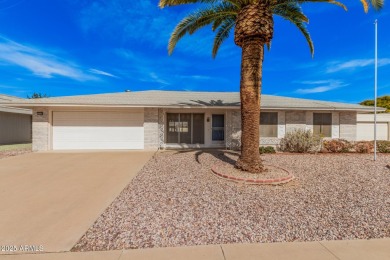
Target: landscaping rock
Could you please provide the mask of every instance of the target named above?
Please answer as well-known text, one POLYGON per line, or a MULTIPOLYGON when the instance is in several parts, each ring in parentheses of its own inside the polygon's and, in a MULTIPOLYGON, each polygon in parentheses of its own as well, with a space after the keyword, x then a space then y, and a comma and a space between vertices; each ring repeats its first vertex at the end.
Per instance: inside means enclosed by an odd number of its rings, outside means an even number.
POLYGON ((219 162, 221 151, 206 151, 161 152, 148 162, 142 170, 98 219, 74 247, 72 251, 106 250, 140 248, 185 246, 211 244, 310 241, 349 239, 364 239, 390 237, 390 175, 386 166, 390 160, 390 156, 381 154, 375 163, 370 154, 284 154, 262 155, 265 164, 275 165, 286 169, 294 174, 297 179, 285 185, 277 186, 264 186, 242 185, 215 177, 210 171, 211 167, 219 162))

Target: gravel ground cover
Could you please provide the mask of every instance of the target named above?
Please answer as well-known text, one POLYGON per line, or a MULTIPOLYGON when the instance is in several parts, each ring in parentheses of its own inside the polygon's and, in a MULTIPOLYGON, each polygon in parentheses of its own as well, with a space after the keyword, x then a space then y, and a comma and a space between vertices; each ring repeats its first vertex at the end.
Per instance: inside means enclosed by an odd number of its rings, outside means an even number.
POLYGON ((6 158, 8 157, 15 156, 23 154, 32 152, 32 145, 30 144, 17 144, 13 145, 0 145, 0 159, 6 158))
POLYGON ((218 170, 218 171, 226 175, 236 177, 247 179, 273 179, 277 178, 286 177, 290 174, 288 171, 281 168, 266 164, 264 165, 267 172, 263 173, 256 173, 244 172, 240 170, 235 168, 235 162, 237 161, 239 154, 231 152, 226 152, 222 155, 221 153, 219 156, 221 160, 214 164, 218 170))
POLYGON ((382 238, 390 236, 390 171, 386 166, 390 161, 390 156, 380 154, 377 162, 372 162, 372 155, 350 154, 336 154, 299 155, 285 154, 263 155, 264 162, 288 169, 298 178, 283 186, 262 186, 242 185, 217 178, 210 172, 210 168, 222 158, 229 161, 219 151, 192 151, 190 152, 163 152, 156 154, 99 218, 74 247, 72 251, 104 250, 182 246, 210 244, 329 240, 382 238))

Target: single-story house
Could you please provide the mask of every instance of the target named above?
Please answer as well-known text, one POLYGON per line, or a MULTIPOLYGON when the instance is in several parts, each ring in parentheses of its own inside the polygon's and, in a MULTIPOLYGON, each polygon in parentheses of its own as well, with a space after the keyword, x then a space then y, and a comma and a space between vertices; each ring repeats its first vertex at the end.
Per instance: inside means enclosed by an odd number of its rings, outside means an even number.
MULTIPOLYGON (((236 146, 239 141, 241 128, 240 115, 240 97, 238 92, 200 92, 178 91, 141 91, 116 93, 21 100, 12 102, 12 106, 33 109, 33 150, 37 151, 73 149, 143 149, 207 147, 228 147, 236 146)), ((342 138, 355 141, 357 137, 357 114, 373 112, 373 108, 359 105, 266 95, 262 95, 261 106, 261 129, 259 145, 277 145, 287 132, 294 128, 309 129, 316 134, 331 138, 342 138)))
MULTIPOLYGON (((7 144, 30 143, 32 140, 32 110, 28 109, 19 108, 4 106, 0 106, 0 145, 7 144)), ((13 102, 18 103, 24 99, 6 95, 0 95, 0 103, 4 103, 13 102)))

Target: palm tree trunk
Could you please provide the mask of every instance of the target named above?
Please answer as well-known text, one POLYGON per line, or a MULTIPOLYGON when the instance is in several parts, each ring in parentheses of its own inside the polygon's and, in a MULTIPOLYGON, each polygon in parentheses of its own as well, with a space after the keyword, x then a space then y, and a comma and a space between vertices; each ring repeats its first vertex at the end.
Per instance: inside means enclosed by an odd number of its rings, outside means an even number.
POLYGON ((241 74, 240 89, 242 130, 241 143, 241 155, 236 163, 236 167, 242 170, 257 173, 265 171, 261 160, 259 150, 259 138, 260 116, 261 81, 262 75, 262 68, 264 49, 264 43, 260 37, 249 37, 243 40, 242 49, 241 74))

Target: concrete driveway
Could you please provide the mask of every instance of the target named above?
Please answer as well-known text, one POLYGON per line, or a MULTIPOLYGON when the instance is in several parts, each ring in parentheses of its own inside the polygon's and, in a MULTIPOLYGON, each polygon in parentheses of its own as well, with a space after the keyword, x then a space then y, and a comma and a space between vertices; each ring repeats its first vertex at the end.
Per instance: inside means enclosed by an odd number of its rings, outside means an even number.
MULTIPOLYGON (((142 167, 152 156, 154 152, 128 151, 123 152, 72 152, 34 153, 0 160, 0 246, 12 246, 29 245, 42 246, 45 252, 54 252, 69 251, 100 215, 120 193, 142 167)), ((11 253, 0 250, 0 254, 11 253)), ((15 253, 24 253, 20 251, 15 253)))

